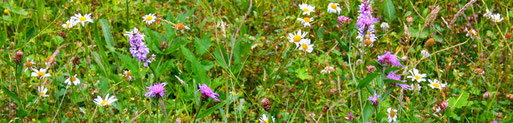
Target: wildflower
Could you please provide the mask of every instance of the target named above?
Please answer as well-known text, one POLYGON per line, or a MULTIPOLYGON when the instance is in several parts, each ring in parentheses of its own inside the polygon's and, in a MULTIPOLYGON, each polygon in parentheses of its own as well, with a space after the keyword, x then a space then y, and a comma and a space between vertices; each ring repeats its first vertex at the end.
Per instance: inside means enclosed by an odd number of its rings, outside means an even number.
POLYGON ((377 102, 379 97, 381 97, 375 93, 374 94, 373 96, 368 96, 370 97, 366 100, 372 101, 372 104, 375 106, 377 106, 378 102, 377 102))
POLYGON ((174 30, 181 31, 183 34, 184 32, 184 30, 190 30, 190 28, 182 23, 177 23, 179 24, 176 24, 174 28, 176 29, 174 30))
POLYGON ((322 73, 330 73, 334 71, 335 71, 334 67, 330 66, 326 66, 321 72, 322 73))
POLYGON ((139 34, 141 38, 141 40, 146 40, 144 39, 145 35, 141 33, 140 33, 138 29, 134 27, 134 29, 130 31, 125 31, 125 34, 122 34, 129 37, 130 38, 134 37, 134 35, 139 34))
POLYGON ((273 123, 275 120, 275 118, 273 116, 269 117, 268 118, 266 114, 263 114, 261 118, 259 118, 260 122, 263 123, 269 123, 269 122, 271 119, 273 123))
POLYGON ((221 102, 218 98, 217 96, 219 96, 219 94, 213 92, 210 87, 209 88, 206 84, 200 85, 202 84, 199 84, 199 88, 198 91, 201 91, 202 95, 202 97, 206 96, 210 97, 216 101, 221 102))
POLYGON ((489 19, 492 18, 493 13, 491 12, 487 9, 486 8, 486 12, 483 16, 489 19))
POLYGON ((109 97, 109 94, 107 94, 104 99, 99 96, 97 96, 97 98, 93 100, 93 102, 100 106, 103 106, 110 105, 114 102, 117 101, 116 97, 114 96, 109 97))
POLYGON ((441 110, 440 106, 436 105, 431 109, 436 112, 440 112, 441 110))
POLYGON ((33 69, 33 65, 35 64, 32 60, 27 58, 27 62, 25 62, 24 66, 26 67, 24 71, 25 71, 30 68, 31 69, 33 69))
POLYGON ((443 89, 446 85, 446 84, 441 83, 436 79, 432 80, 429 80, 430 84, 428 85, 434 89, 437 88, 439 89, 443 89))
POLYGON ((369 5, 369 1, 365 1, 359 6, 360 10, 359 11, 359 15, 357 19, 357 23, 355 24, 358 29, 358 34, 357 39, 358 39, 365 44, 368 44, 365 46, 370 46, 371 43, 375 41, 376 38, 374 34, 374 24, 378 22, 378 18, 374 18, 372 15, 371 6, 369 5), (370 40, 370 45, 369 43, 370 40))
POLYGON ((300 43, 299 41, 300 47, 298 47, 299 49, 300 50, 310 53, 313 51, 313 47, 314 45, 309 43, 312 41, 309 39, 306 39, 302 40, 300 43))
POLYGON ((304 14, 309 15, 310 15, 311 12, 315 12, 314 9, 316 7, 306 4, 301 4, 299 5, 300 9, 304 12, 301 14, 306 15, 304 14))
POLYGON ((152 86, 146 88, 148 88, 148 92, 146 93, 145 94, 146 97, 156 97, 154 98, 164 97, 166 95, 164 91, 165 91, 165 90, 164 86, 168 84, 164 82, 165 83, 156 84, 156 83, 152 86))
POLYGON ((412 73, 411 74, 411 76, 407 76, 407 78, 411 78, 411 81, 415 81, 420 82, 426 81, 427 80, 423 78, 427 76, 427 74, 420 74, 418 69, 414 68, 408 72, 412 73))
POLYGON ((311 26, 310 22, 314 21, 313 17, 306 17, 302 18, 298 18, 296 19, 302 23, 304 27, 308 27, 306 26, 310 27, 311 26))
POLYGON ((340 4, 336 3, 330 3, 329 2, 327 11, 330 13, 334 13, 337 12, 335 13, 340 14, 341 8, 337 6, 340 4))
POLYGON ((13 61, 16 63, 20 63, 22 59, 24 53, 21 51, 17 51, 13 61))
POLYGON ((353 118, 352 113, 350 113, 346 114, 346 117, 345 117, 347 121, 350 121, 354 119, 354 116, 353 118))
POLYGON ((424 57, 430 57, 431 55, 428 51, 424 49, 424 50, 421 51, 421 55, 424 57))
POLYGON ((391 108, 391 107, 387 109, 388 115, 388 122, 395 122, 397 118, 397 114, 396 116, 397 110, 391 108))
POLYGON ((47 95, 48 88, 47 90, 47 88, 43 86, 39 86, 38 89, 38 93, 39 91, 40 96, 45 97, 49 97, 49 95, 47 95))
POLYGON ((51 56, 49 56, 46 58, 45 65, 49 66, 53 65, 56 61, 55 57, 51 56))
POLYGON ((492 15, 492 21, 496 23, 501 22, 504 18, 503 19, 499 13, 496 14, 492 15))
POLYGON ((4 11, 4 14, 9 14, 9 10, 8 9, 4 9, 3 13, 4 11))
POLYGON ((474 74, 475 73, 479 75, 484 75, 485 71, 483 69, 479 68, 475 68, 474 70, 474 74))
POLYGON ((82 26, 85 26, 85 23, 88 22, 94 23, 92 19, 91 18, 91 13, 87 14, 86 13, 83 17, 81 13, 76 13, 78 14, 74 14, 76 15, 70 18, 73 20, 77 20, 73 22, 75 22, 75 24, 77 23, 81 23, 82 26))
POLYGON ((155 14, 149 13, 149 14, 142 17, 144 22, 148 24, 150 24, 156 21, 156 17, 155 14))
POLYGON ((371 73, 376 69, 375 66, 371 65, 367 66, 366 65, 366 70, 370 73, 371 73))
POLYGON ((428 47, 432 46, 436 43, 435 40, 436 39, 431 38, 427 40, 426 39, 425 45, 428 47))
POLYGON ((381 23, 380 27, 385 30, 388 30, 389 26, 389 24, 385 22, 381 23))
POLYGON ((513 94, 506 94, 506 97, 511 100, 513 100, 513 94))
POLYGON ((267 111, 269 111, 271 109, 271 105, 269 99, 267 98, 265 98, 261 100, 261 106, 267 111))
POLYGON ((414 91, 416 93, 420 92, 421 88, 421 86, 420 85, 416 83, 413 83, 411 84, 409 89, 414 91))
POLYGON ((403 67, 401 63, 399 62, 397 58, 399 58, 395 55, 391 54, 391 52, 386 52, 385 54, 378 56, 378 57, 377 61, 381 63, 384 66, 395 65, 393 66, 399 67, 403 67))
POLYGON ((65 80, 65 83, 69 85, 71 85, 73 83, 75 85, 76 85, 80 84, 80 80, 77 78, 75 77, 78 75, 74 74, 76 75, 72 76, 65 80))
POLYGON ((341 25, 348 24, 350 23, 352 19, 348 17, 344 16, 339 16, 337 19, 338 21, 341 25))
POLYGON ((477 32, 473 29, 468 30, 465 26, 465 30, 464 31, 466 32, 466 36, 469 37, 470 36, 472 38, 477 37, 477 32))
POLYGON ((304 33, 300 30, 298 30, 295 34, 293 33, 289 33, 288 36, 289 42, 295 43, 296 45, 297 48, 299 46, 299 42, 303 40, 308 33, 309 32, 304 32, 304 33))
POLYGON ((141 35, 137 30, 137 28, 134 28, 134 30, 126 33, 125 36, 126 34, 129 38, 129 41, 131 46, 129 50, 133 57, 134 57, 140 62, 145 62, 143 66, 148 67, 147 62, 148 64, 148 60, 147 56, 149 52, 149 48, 147 47, 143 41, 144 39, 144 35, 141 35))
POLYGON ((48 70, 41 68, 39 70, 35 69, 32 70, 35 71, 31 73, 31 76, 35 77, 39 77, 37 78, 41 79, 45 77, 50 77, 51 75, 45 72, 48 70))
POLYGON ((134 76, 133 76, 131 71, 129 69, 128 71, 124 71, 123 76, 124 76, 126 81, 132 81, 134 78, 134 76))
POLYGON ((450 108, 449 104, 447 100, 444 100, 440 105, 441 107, 445 109, 446 108, 450 108))
POLYGON ((73 27, 73 25, 74 27, 76 23, 75 19, 70 19, 66 21, 66 23, 61 25, 63 28, 68 29, 73 27))
POLYGON ((493 95, 488 91, 487 91, 483 94, 483 98, 493 97, 493 95))

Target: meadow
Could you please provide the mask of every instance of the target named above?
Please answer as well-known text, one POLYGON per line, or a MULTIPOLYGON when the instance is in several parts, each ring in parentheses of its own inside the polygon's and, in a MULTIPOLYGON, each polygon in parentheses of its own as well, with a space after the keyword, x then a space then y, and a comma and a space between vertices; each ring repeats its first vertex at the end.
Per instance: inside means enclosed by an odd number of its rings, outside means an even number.
POLYGON ((512 33, 513 26, 509 18, 513 13, 513 2, 505 0, 285 0, 70 0, 3 0, 0 5, 0 122, 203 122, 278 122, 282 123, 297 122, 477 122, 507 123, 513 122, 513 112, 512 33))

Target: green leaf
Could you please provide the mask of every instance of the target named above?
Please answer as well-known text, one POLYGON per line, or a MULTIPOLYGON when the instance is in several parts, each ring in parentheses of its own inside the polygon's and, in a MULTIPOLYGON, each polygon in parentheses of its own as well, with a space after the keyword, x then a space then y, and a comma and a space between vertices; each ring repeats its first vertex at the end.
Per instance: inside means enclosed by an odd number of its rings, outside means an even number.
POLYGON ((364 108, 363 114, 363 118, 364 122, 368 122, 369 120, 372 116, 374 110, 372 105, 371 105, 367 103, 364 108))
POLYGON ((393 0, 386 0, 384 4, 385 5, 384 8, 385 15, 386 15, 389 21, 391 21, 395 20, 396 16, 395 14, 396 10, 395 12, 395 7, 392 1, 393 0))
POLYGON ((446 115, 449 116, 454 119, 458 121, 462 120, 461 119, 461 117, 460 117, 453 112, 454 111, 449 110, 447 112, 446 110, 446 115))
POLYGON ((365 78, 359 82, 357 88, 360 89, 366 86, 367 85, 378 76, 378 73, 377 72, 369 75, 365 78))
POLYGON ((404 84, 408 84, 406 83, 405 82, 392 79, 385 79, 385 81, 384 79, 385 83, 393 83, 404 84))
POLYGON ((106 48, 113 48, 112 41, 113 43, 113 40, 110 28, 109 27, 108 22, 104 19, 100 19, 100 22, 103 33, 105 40, 106 43, 108 47, 106 48))
POLYGON ((11 90, 7 90, 9 89, 7 88, 3 86, 2 85, 2 89, 4 93, 5 93, 19 105, 20 103, 20 101, 17 95, 18 94, 14 94, 16 93, 9 91, 11 90))
POLYGON ((470 106, 468 102, 468 99, 470 95, 468 94, 470 93, 464 92, 458 96, 458 98, 451 97, 448 101, 449 105, 450 106, 452 110, 466 106, 470 106))
POLYGON ((196 118, 196 121, 200 120, 207 116, 211 114, 215 111, 219 109, 225 105, 226 103, 227 102, 223 102, 221 103, 216 105, 202 112, 199 112, 199 113, 196 118))
POLYGON ((391 67, 386 69, 385 69, 384 73, 388 73, 394 71, 402 69, 398 67, 391 67))
POLYGON ((193 61, 197 61, 195 55, 188 49, 186 47, 182 46, 181 49, 182 53, 185 57, 187 60, 192 62, 193 61))
POLYGON ((211 42, 210 37, 206 36, 202 36, 204 37, 201 39, 196 37, 195 42, 194 40, 195 44, 195 45, 197 52, 199 56, 203 55, 209 48, 211 46, 211 42))
POLYGON ((302 80, 308 79, 312 79, 313 77, 312 76, 308 74, 307 69, 308 68, 300 68, 302 69, 298 69, 297 72, 296 76, 302 80))

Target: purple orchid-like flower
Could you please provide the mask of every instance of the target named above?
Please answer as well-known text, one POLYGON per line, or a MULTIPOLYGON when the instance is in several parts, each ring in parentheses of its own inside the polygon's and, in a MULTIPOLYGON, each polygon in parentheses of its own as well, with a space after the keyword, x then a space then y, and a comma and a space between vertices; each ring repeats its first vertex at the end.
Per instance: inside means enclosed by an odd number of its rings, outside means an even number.
POLYGON ((398 60, 398 56, 391 54, 391 52, 386 52, 385 54, 378 56, 378 57, 377 61, 381 63, 384 66, 395 65, 393 66, 399 67, 403 67, 403 66, 398 60))
POLYGON ((202 85, 200 84, 199 83, 199 87, 198 91, 201 91, 202 97, 208 96, 209 97, 215 100, 215 101, 222 102, 216 97, 220 95, 218 94, 213 92, 212 89, 205 84, 202 85))
POLYGON ((154 98, 164 97, 166 95, 164 91, 165 90, 164 86, 168 84, 164 82, 165 83, 156 84, 156 82, 153 86, 147 87, 149 89, 147 93, 145 93, 145 96, 148 97, 156 97, 154 98))
POLYGON ((378 102, 377 104, 378 99, 380 96, 375 93, 374 94, 374 95, 369 97, 368 100, 373 102, 371 103, 375 106, 377 106, 378 102))
POLYGON ((359 14, 357 18, 357 21, 355 25, 358 29, 358 34, 357 38, 366 46, 371 46, 372 42, 376 41, 377 38, 374 33, 375 29, 374 24, 380 21, 379 20, 378 18, 374 18, 372 15, 371 5, 369 4, 370 0, 362 3, 359 7, 359 14), (367 42, 363 42, 366 40, 368 40, 367 42))

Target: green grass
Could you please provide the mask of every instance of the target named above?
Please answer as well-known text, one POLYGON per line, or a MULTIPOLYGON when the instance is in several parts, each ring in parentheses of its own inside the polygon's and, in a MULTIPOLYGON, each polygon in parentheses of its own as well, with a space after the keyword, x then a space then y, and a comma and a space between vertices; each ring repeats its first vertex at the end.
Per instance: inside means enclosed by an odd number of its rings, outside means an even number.
POLYGON ((374 17, 379 17, 379 22, 375 24, 377 40, 372 47, 362 47, 358 39, 356 25, 360 1, 348 0, 343 1, 325 0, 302 1, 282 0, 198 0, 194 1, 178 0, 165 1, 155 0, 116 0, 112 1, 90 0, 50 0, 9 0, 0 3, 1 12, 0 25, 0 122, 224 122, 256 122, 263 114, 274 117, 276 122, 346 122, 346 115, 350 112, 355 119, 348 122, 388 122, 388 108, 397 109, 397 122, 490 122, 495 121, 512 122, 512 93, 511 54, 513 50, 511 35, 512 24, 509 18, 513 13, 513 2, 485 0, 475 2, 456 15, 469 1, 411 1, 377 0, 372 4, 374 17), (131 55, 129 37, 122 35, 135 27, 146 36, 144 41, 150 53, 156 55, 155 60, 146 67, 131 55), (419 83, 422 87, 421 91, 404 90, 389 83, 412 84, 409 71, 414 68, 427 75, 426 79, 436 79, 448 85, 443 89, 432 89, 427 81, 419 83), (311 39, 314 45, 312 53, 297 50, 295 44, 288 41, 288 34, 300 30, 308 32, 307 38, 311 39), (76 25, 68 30, 60 26, 77 13, 86 14, 91 13, 94 23, 88 23, 84 26, 76 25), (397 56, 403 67, 386 67, 375 61, 388 50, 397 56), (299 7, 302 2, 316 7, 310 15, 314 20, 311 27, 305 27, 296 19, 305 17, 299 7), (160 82, 167 82, 165 89, 166 96, 159 98, 146 97, 147 87, 160 82), (51 76, 41 79, 31 76, 32 70, 24 66, 28 58, 34 61, 33 69, 46 68, 51 76), (221 103, 208 98, 203 99, 197 85, 206 83, 219 97, 221 103), (109 106, 100 106, 92 102, 99 95, 103 98, 107 93, 119 99, 109 106), (500 13, 504 21, 495 23, 483 16, 487 8, 494 13, 500 13), (327 7, 330 2, 339 3, 342 10, 339 15, 327 12, 327 7), (154 13, 158 19, 152 24, 144 24, 142 16, 154 13), (387 79, 387 72, 396 71, 405 82, 387 79), (76 74, 81 83, 77 85, 67 85, 64 81, 76 74), (465 27, 476 30, 479 38, 466 37, 465 27), (350 23, 341 25, 336 18, 342 15, 353 19, 350 23), (445 101, 451 106, 437 113, 433 108, 445 101), (377 106, 366 99, 375 93, 380 95, 377 106), (183 33, 174 29, 176 24, 183 24, 191 28, 183 33), (41 97, 38 90, 41 85, 48 88, 48 97, 41 97), (128 70, 132 71, 133 80, 128 82, 123 73, 128 70), (334 66, 334 71, 330 73, 320 73, 327 66, 334 66), (270 109, 266 110, 262 105, 264 98, 269 100, 270 109), (15 60, 17 51, 23 52, 20 63, 15 60), (386 31, 379 26, 384 21, 391 27, 386 31), (52 57, 57 61, 51 66, 44 63, 52 57), (427 50, 432 56, 423 58, 421 50, 427 50), (427 47, 426 42, 431 39, 435 41, 434 45, 427 47), (369 72, 366 67, 374 65, 376 70, 369 72), (476 73, 477 68, 484 70, 484 75, 476 73), (434 11, 438 5, 440 10, 434 11), (449 25, 454 18, 454 24, 449 25))

